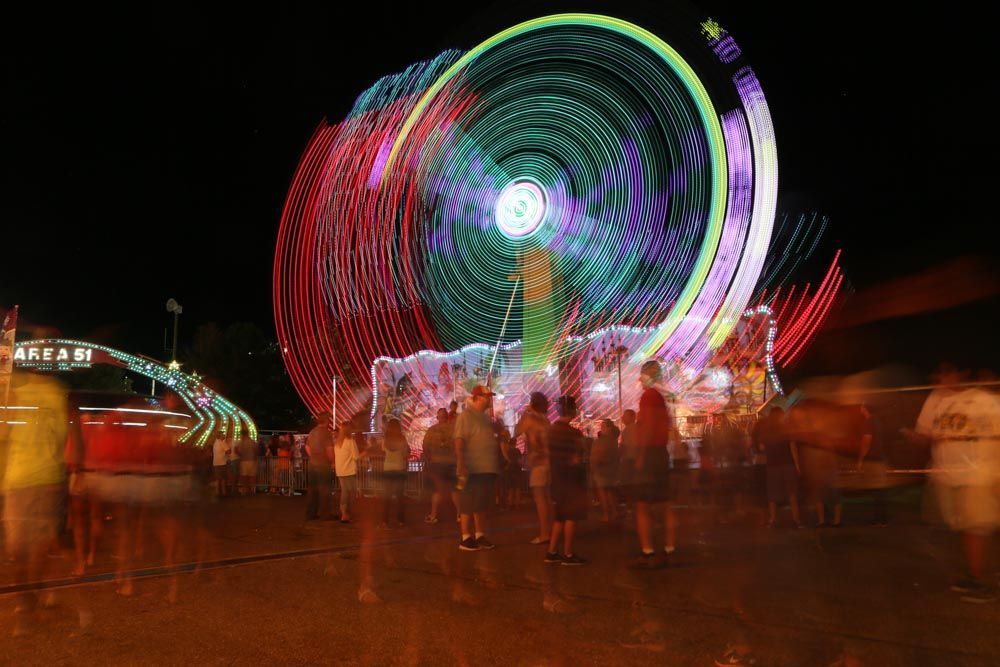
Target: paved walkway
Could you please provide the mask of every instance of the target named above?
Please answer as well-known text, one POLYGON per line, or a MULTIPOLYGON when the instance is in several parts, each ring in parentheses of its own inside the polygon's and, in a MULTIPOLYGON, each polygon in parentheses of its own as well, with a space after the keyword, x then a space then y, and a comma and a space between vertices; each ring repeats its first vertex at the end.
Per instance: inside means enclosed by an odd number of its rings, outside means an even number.
MULTIPOLYGON (((754 515, 720 525, 709 510, 683 509, 679 551, 667 570, 640 573, 626 568, 626 555, 634 553, 634 534, 588 521, 577 549, 591 560, 583 567, 544 566, 541 548, 527 543, 534 533, 530 509, 498 513, 492 537, 498 546, 493 552, 459 553, 453 520, 429 527, 420 521, 426 506, 413 507, 411 527, 378 532, 368 523, 303 522, 304 498, 232 498, 208 507, 203 516, 203 542, 189 529, 179 562, 193 562, 197 550, 209 567, 178 575, 175 601, 171 602, 169 577, 137 578, 134 597, 117 596, 109 575, 117 567, 108 549, 100 552, 89 583, 69 578, 70 557, 51 557, 49 603, 26 636, 0 639, 0 664, 166 664, 244 664, 252 661, 285 664, 654 664, 709 665, 728 643, 747 642, 764 665, 830 665, 845 651, 867 665, 985 665, 998 663, 1000 606, 963 604, 947 587, 959 564, 958 544, 951 534, 921 524, 912 506, 895 506, 894 524, 885 530, 850 524, 868 508, 848 505, 845 528, 766 530, 754 515), (372 587, 381 602, 366 605, 357 599, 364 563, 371 562, 372 587)), ((162 554, 151 536, 134 568, 161 575, 162 554)), ((0 596, 0 625, 9 631, 14 621, 14 597, 0 596)), ((114 519, 104 542, 114 542, 114 519)), ((11 583, 6 570, 0 583, 11 583)))

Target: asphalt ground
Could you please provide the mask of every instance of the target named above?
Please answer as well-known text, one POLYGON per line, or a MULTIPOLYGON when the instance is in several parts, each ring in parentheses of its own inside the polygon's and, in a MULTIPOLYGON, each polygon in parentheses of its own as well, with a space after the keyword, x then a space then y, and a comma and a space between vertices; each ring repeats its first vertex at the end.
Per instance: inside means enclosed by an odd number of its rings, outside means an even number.
POLYGON ((664 570, 636 571, 626 567, 637 548, 629 522, 609 527, 593 519, 583 524, 576 548, 590 563, 577 567, 543 565, 543 548, 527 543, 536 533, 532 508, 494 513, 491 534, 496 550, 468 553, 457 550, 457 529, 450 514, 434 527, 421 522, 427 503, 412 504, 405 529, 376 530, 376 502, 365 501, 357 523, 303 522, 305 499, 261 496, 227 499, 185 512, 176 570, 165 571, 154 516, 144 522, 141 553, 133 560, 134 596, 116 594, 114 546, 121 520, 111 515, 94 565, 83 578, 71 577, 72 550, 53 550, 37 595, 47 605, 29 618, 14 613, 17 600, 9 565, 0 570, 0 661, 4 664, 302 664, 507 665, 644 664, 711 665, 729 644, 745 644, 763 665, 909 665, 998 665, 998 604, 966 604, 947 587, 962 572, 958 538, 922 520, 918 497, 907 491, 896 496, 888 528, 867 526, 870 508, 860 501, 846 505, 844 527, 794 530, 785 512, 783 527, 768 530, 756 510, 737 516, 702 507, 680 509, 678 550, 664 570))

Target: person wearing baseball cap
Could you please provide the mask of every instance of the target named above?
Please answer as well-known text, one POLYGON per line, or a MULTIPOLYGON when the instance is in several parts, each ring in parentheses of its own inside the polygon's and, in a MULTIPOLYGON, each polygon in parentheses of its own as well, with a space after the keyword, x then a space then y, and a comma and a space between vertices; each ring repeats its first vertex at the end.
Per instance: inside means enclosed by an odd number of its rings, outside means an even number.
POLYGON ((459 547, 462 551, 477 551, 481 549, 492 549, 496 546, 485 537, 487 511, 494 498, 495 479, 499 469, 500 450, 495 431, 487 410, 493 392, 487 387, 478 384, 472 390, 467 409, 460 413, 455 423, 454 431, 457 475, 460 483, 459 506, 462 538, 459 547), (475 529, 474 536, 472 530, 473 520, 475 529))
POLYGON ((539 534, 531 540, 532 544, 548 544, 551 536, 550 508, 551 502, 549 489, 551 480, 548 440, 548 433, 550 425, 548 418, 549 400, 542 392, 532 392, 529 404, 515 427, 514 438, 524 437, 528 467, 530 471, 529 484, 536 507, 539 521, 539 534))

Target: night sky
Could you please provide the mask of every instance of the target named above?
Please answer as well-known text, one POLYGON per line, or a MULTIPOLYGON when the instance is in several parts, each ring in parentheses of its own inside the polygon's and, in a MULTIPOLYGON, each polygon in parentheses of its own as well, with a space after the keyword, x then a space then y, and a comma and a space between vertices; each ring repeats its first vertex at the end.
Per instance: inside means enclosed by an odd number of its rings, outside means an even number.
MULTIPOLYGON (((255 321, 272 335, 271 264, 282 203, 300 154, 318 122, 342 118, 360 92, 378 78, 449 47, 468 48, 517 21, 559 11, 601 11, 640 22, 655 12, 656 3, 470 3, 464 8, 416 2, 397 9, 386 3, 356 3, 350 12, 332 1, 321 8, 248 10, 209 14, 166 6, 114 12, 75 10, 75 15, 36 15, 9 22, 2 45, 3 78, 0 129, 3 135, 2 260, 0 267, 0 308, 20 302, 25 325, 49 325, 64 334, 162 358, 163 329, 171 322, 163 304, 172 296, 183 305, 181 340, 203 322, 255 321)), ((865 2, 778 10, 759 3, 701 2, 695 15, 716 18, 739 42, 765 90, 776 126, 780 165, 780 208, 791 212, 817 210, 832 217, 826 248, 844 247, 846 273, 857 291, 974 252, 995 266, 991 199, 997 137, 992 128, 990 40, 973 34, 972 15, 953 2, 934 10, 910 6, 904 16, 865 2)), ((997 300, 882 325, 871 334, 908 337, 899 345, 844 362, 862 365, 882 353, 907 361, 942 356, 961 342, 972 364, 997 364, 998 354, 989 325, 997 300)), ((830 365, 831 337, 814 366, 830 365)))

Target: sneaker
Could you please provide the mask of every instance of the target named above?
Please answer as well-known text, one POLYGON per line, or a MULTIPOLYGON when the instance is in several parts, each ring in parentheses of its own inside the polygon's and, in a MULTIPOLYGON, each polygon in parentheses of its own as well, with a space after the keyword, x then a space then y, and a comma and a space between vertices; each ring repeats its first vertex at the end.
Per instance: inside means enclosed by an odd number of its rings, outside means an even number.
POLYGON ((546 552, 543 563, 548 564, 552 564, 557 565, 563 563, 563 556, 556 552, 546 552))
POLYGON ((476 543, 480 549, 487 550, 491 550, 495 548, 495 544, 490 541, 484 536, 476 538, 476 543))
POLYGON ((459 549, 463 551, 477 551, 481 549, 478 543, 472 536, 461 541, 459 545, 459 549))
POLYGON ((424 522, 428 524, 437 524, 439 521, 437 517, 434 517, 429 515, 425 517, 424 522))
POLYGON ((990 589, 984 586, 981 588, 961 595, 960 599, 964 602, 975 604, 988 604, 996 601, 997 597, 995 593, 990 589))
POLYGON ((562 559, 561 565, 565 566, 569 566, 580 565, 586 564, 587 561, 581 557, 575 554, 570 555, 565 555, 562 559))
POLYGON ((951 591, 959 593, 968 593, 978 588, 981 584, 975 580, 970 578, 964 578, 953 583, 950 587, 951 591))
POLYGON ((979 582, 970 579, 958 583, 952 586, 951 589, 962 594, 960 598, 962 601, 975 604, 984 604, 992 602, 996 600, 995 592, 989 587, 979 582))

